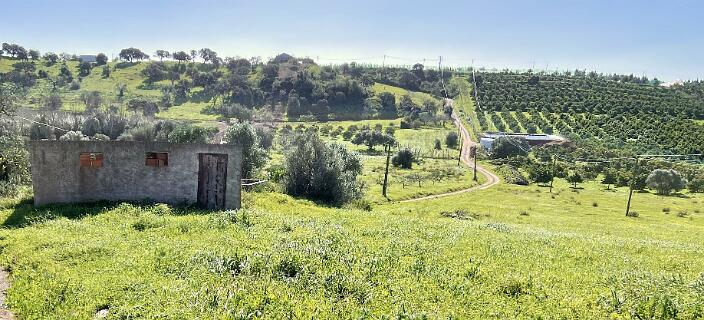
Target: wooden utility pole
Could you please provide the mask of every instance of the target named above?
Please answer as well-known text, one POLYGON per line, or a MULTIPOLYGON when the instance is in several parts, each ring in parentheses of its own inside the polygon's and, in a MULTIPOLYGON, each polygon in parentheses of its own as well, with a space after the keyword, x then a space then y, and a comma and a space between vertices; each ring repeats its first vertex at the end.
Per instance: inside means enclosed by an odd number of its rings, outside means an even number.
POLYGON ((388 174, 389 170, 390 156, 391 146, 390 144, 385 146, 386 152, 387 150, 386 164, 384 178, 383 184, 382 195, 387 198, 387 192, 388 174))
MULTIPOLYGON (((463 149, 463 144, 464 143, 460 143, 460 148, 459 152, 458 161, 457 165, 459 166, 461 165, 461 161, 463 149)), ((461 140, 459 141, 461 142, 461 140)))
POLYGON ((550 193, 552 193, 554 179, 555 175, 556 163, 556 158, 553 154, 552 159, 551 177, 550 186, 550 193))
POLYGON ((636 158, 635 167, 634 165, 633 174, 631 180, 629 184, 629 194, 627 202, 626 212, 626 216, 629 216, 632 197, 633 191, 633 185, 635 180, 637 176, 638 170, 639 160, 640 159, 636 158))
POLYGON ((476 181, 477 181, 477 146, 472 146, 470 149, 470 155, 472 156, 473 160, 473 180, 476 181))

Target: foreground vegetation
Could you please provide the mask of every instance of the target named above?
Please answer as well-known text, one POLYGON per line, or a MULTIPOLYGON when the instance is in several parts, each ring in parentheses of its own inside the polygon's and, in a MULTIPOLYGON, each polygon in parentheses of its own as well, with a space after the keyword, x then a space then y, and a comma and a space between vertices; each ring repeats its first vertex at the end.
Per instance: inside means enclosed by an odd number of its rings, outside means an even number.
POLYGON ((552 195, 544 188, 505 185, 453 198, 420 203, 380 205, 369 211, 327 208, 280 194, 266 192, 245 194, 244 211, 208 213, 190 209, 173 209, 163 205, 104 204, 80 206, 54 206, 35 211, 25 198, 2 201, 1 262, 11 270, 13 283, 8 296, 10 306, 22 317, 92 318, 99 310, 107 309, 111 318, 334 317, 352 318, 367 316, 411 317, 463 317, 502 318, 529 317, 586 318, 697 318, 704 312, 704 256, 701 207, 703 196, 662 197, 647 193, 636 193, 633 208, 641 213, 637 219, 623 216, 626 188, 607 191, 595 183, 577 191, 560 182, 552 195))

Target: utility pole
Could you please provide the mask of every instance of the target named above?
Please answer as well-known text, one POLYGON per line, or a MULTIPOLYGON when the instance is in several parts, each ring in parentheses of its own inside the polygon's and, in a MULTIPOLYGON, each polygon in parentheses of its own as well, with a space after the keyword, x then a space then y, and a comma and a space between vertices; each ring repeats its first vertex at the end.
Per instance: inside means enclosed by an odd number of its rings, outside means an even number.
POLYGON ((636 159, 635 166, 634 166, 632 179, 629 184, 629 193, 626 210, 626 216, 629 216, 631 203, 633 191, 633 185, 636 178, 639 163, 639 159, 637 157, 636 159))
POLYGON ((384 178, 382 193, 383 197, 387 197, 387 192, 388 174, 389 170, 390 156, 391 146, 392 145, 388 144, 385 146, 386 152, 387 150, 386 164, 384 178))
POLYGON ((456 165, 460 166, 461 165, 461 161, 463 149, 463 142, 461 134, 457 136, 459 137, 458 138, 460 146, 459 154, 458 159, 458 164, 456 165))
POLYGON ((550 193, 552 193, 553 185, 555 175, 556 159, 556 158, 553 154, 552 159, 551 177, 550 186, 550 193))
POLYGON ((477 146, 472 146, 470 150, 470 154, 473 158, 473 180, 476 181, 477 181, 477 146))

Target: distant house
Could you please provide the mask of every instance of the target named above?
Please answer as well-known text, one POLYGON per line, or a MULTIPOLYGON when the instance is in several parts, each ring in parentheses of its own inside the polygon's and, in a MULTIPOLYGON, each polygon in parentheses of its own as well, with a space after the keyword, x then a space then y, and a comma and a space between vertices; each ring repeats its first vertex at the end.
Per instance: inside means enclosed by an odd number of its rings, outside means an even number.
POLYGON ((530 146, 537 146, 555 142, 563 142, 567 140, 559 135, 541 134, 515 133, 492 132, 488 132, 484 133, 480 139, 480 145, 488 151, 492 150, 494 141, 501 137, 507 137, 523 139, 527 141, 530 146))
POLYGON ((95 55, 80 55, 79 57, 79 61, 82 62, 86 62, 95 63, 97 59, 97 56, 95 55))
POLYGON ((242 152, 240 146, 219 144, 187 144, 123 141, 29 141, 35 206, 57 203, 74 203, 102 201, 149 201, 180 205, 195 205, 207 209, 240 209, 242 152))

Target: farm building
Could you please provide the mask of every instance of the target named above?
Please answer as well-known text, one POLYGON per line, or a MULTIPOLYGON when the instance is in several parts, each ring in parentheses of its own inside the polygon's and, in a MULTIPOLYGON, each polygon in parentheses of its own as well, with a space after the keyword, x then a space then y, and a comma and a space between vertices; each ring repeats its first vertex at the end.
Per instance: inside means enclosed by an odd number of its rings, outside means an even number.
POLYGON ((537 146, 555 142, 563 142, 567 140, 559 135, 539 134, 516 133, 490 132, 488 132, 483 134, 480 140, 480 143, 483 148, 491 152, 495 140, 500 137, 508 137, 512 138, 523 139, 527 141, 530 146, 537 146))
POLYGON ((30 141, 28 145, 31 159, 35 206, 57 203, 93 202, 102 200, 113 201, 149 201, 180 205, 195 205, 207 209, 240 209, 241 184, 241 147, 230 145, 157 143, 126 141, 30 141))
POLYGON ((95 55, 80 55, 79 57, 79 61, 82 62, 86 62, 95 63, 97 60, 97 56, 95 55))

